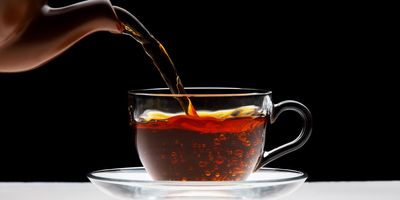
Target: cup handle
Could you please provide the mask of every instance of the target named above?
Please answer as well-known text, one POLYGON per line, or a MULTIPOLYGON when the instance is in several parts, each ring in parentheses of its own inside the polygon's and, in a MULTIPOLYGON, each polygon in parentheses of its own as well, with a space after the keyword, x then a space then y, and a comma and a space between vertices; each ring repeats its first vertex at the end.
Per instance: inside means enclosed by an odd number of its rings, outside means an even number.
POLYGON ((312 131, 312 117, 311 113, 308 108, 299 102, 290 100, 286 100, 288 101, 283 101, 273 106, 272 113, 270 118, 271 120, 271 124, 273 124, 279 116, 279 115, 285 111, 294 111, 298 113, 302 117, 303 121, 303 126, 301 131, 297 138, 290 142, 273 149, 269 151, 264 151, 264 152, 258 164, 255 169, 256 171, 270 162, 280 157, 296 150, 303 146, 306 143, 310 136, 312 131))

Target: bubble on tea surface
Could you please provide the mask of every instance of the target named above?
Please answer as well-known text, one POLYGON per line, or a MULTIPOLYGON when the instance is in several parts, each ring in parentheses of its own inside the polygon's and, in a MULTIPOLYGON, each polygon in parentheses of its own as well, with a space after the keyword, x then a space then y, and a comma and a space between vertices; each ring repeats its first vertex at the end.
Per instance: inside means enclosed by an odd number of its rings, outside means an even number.
POLYGON ((204 174, 204 175, 208 177, 211 176, 211 172, 208 170, 206 170, 204 174))

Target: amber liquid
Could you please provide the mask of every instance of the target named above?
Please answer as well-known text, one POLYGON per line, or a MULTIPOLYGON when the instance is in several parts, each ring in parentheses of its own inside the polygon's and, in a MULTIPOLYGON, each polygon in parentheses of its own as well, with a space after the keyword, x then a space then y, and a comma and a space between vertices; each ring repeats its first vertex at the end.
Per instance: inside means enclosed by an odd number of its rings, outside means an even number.
MULTIPOLYGON (((256 113, 254 107, 235 109, 231 111, 204 112, 197 112, 188 97, 181 97, 177 99, 186 114, 172 115, 159 112, 146 113, 141 122, 133 124, 136 134, 136 144, 142 163, 154 180, 200 181, 226 181, 245 180, 254 170, 263 152, 266 118, 256 113), (253 113, 244 115, 238 113, 253 113)), ((140 43, 147 54, 152 60, 172 93, 182 95, 185 91, 174 64, 163 45, 153 36, 144 27, 135 17, 122 9, 115 6, 114 10, 122 23, 122 30, 140 43)))
POLYGON ((160 112, 146 117, 143 122, 137 123, 135 126, 137 133, 136 139, 137 147, 141 161, 153 179, 158 180, 201 181, 231 181, 244 180, 254 171, 263 151, 264 143, 264 136, 267 119, 263 116, 233 116, 228 114, 221 117, 220 114, 198 111, 199 117, 194 117, 183 114, 175 115, 171 117, 167 117, 160 112))

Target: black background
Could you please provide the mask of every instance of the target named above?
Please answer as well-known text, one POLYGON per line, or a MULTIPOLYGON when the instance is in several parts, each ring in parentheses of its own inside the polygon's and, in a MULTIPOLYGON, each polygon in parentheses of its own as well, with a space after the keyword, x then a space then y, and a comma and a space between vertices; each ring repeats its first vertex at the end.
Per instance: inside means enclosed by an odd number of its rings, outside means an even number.
MULTIPOLYGON (((396 114, 398 110, 396 94, 398 90, 398 74, 393 72, 396 65, 388 60, 394 53, 388 49, 391 45, 385 30, 384 18, 378 18, 378 9, 364 4, 353 5, 333 3, 282 3, 278 5, 270 3, 231 2, 218 5, 213 1, 135 1, 121 0, 112 2, 134 13, 158 39, 163 42, 174 60, 185 86, 226 86, 259 88, 272 90, 274 102, 289 99, 297 100, 308 106, 314 116, 314 131, 308 143, 300 150, 274 161, 269 166, 301 170, 308 173, 311 181, 358 180, 387 180, 400 179, 398 159, 399 146, 396 138, 399 133, 396 114)), ((140 166, 127 120, 127 91, 133 89, 165 86, 157 72, 138 44, 126 36, 107 33, 96 33, 87 37, 60 56, 38 69, 24 73, 0 75, 0 181, 86 181, 86 173, 97 169, 133 166, 140 166)), ((293 139, 301 123, 294 113, 284 113, 268 136, 269 148, 293 139)), ((75 1, 49 1, 54 6, 67 5, 75 1)))

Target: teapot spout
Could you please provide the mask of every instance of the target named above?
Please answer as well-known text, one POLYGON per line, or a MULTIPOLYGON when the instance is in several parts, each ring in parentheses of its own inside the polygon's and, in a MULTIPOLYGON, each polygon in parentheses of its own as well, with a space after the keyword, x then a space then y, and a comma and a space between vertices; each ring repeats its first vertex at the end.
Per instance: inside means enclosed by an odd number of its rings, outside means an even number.
POLYGON ((106 31, 114 33, 122 33, 122 27, 117 17, 109 0, 88 0, 79 3, 59 8, 53 8, 45 4, 39 9, 37 14, 22 28, 9 37, 6 42, 0 43, 0 72, 21 72, 31 70, 38 67, 64 52, 74 44, 83 38, 92 33, 100 31, 106 31))

